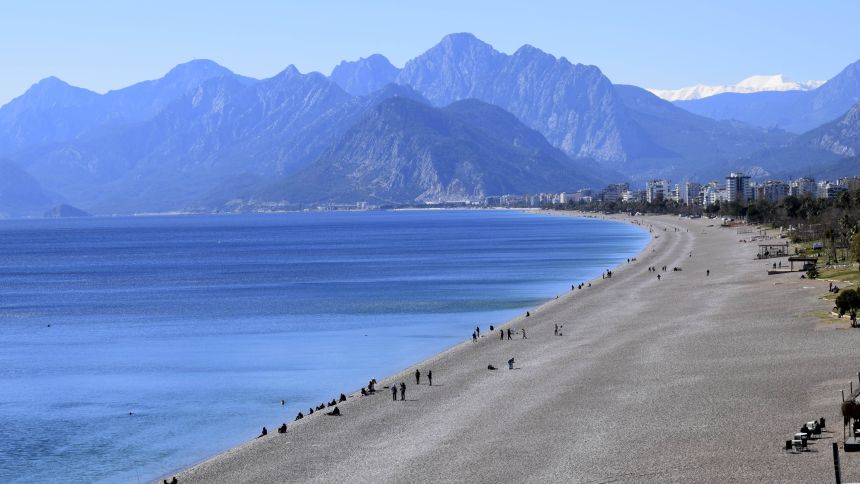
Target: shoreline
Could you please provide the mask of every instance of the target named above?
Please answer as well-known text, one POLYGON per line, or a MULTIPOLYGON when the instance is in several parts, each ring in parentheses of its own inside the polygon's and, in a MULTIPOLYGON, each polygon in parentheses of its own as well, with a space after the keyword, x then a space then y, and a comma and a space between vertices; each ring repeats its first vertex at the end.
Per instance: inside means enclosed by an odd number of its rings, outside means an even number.
MULTIPOLYGON (((431 364, 443 358, 448 354, 461 347, 467 347, 471 344, 468 340, 456 343, 422 360, 395 371, 379 380, 380 387, 389 380, 396 379, 398 375, 410 376, 416 368, 431 364)), ((252 443, 257 439, 250 439, 215 455, 211 455, 192 464, 179 467, 158 477, 156 484, 175 475, 180 476, 190 470, 252 443)), ((501 210, 518 212, 533 215, 542 215, 580 218, 585 219, 599 219, 585 212, 569 212, 535 209, 499 208, 481 208, 469 210, 477 210, 496 211, 501 210)), ((583 289, 571 290, 549 297, 536 306, 527 309, 533 312, 559 304, 579 291, 589 289, 583 286, 583 289)), ((325 418, 324 412, 329 410, 327 407, 325 411, 316 412, 312 415, 307 415, 300 421, 287 421, 288 432, 296 426, 309 423, 313 418, 325 418)), ((639 225, 637 228, 650 237, 647 244, 637 253, 630 258, 639 257, 650 249, 656 239, 639 225)), ((525 316, 517 316, 495 326, 496 329, 507 328, 515 322, 525 320, 525 316)), ((391 211, 436 210, 464 210, 460 208, 433 208, 429 209, 421 208, 408 208, 406 209, 391 209, 391 211)), ((602 220, 631 225, 638 225, 629 220, 624 220, 603 218, 602 220)), ((360 388, 345 394, 349 400, 360 397, 360 388)), ((597 284, 603 280, 594 278, 580 282, 585 286, 590 283, 597 284)), ((628 265, 622 263, 609 269, 615 273, 618 268, 628 265)), ((272 428, 268 434, 273 435, 276 429, 272 428)), ((181 477, 179 482, 186 482, 181 477)), ((385 393, 379 390, 378 394, 385 393)), ((486 337, 483 333, 481 339, 486 337)))
MULTIPOLYGON (((614 267, 612 279, 591 281, 593 287, 566 293, 503 325, 528 328, 528 340, 500 341, 491 337, 456 346, 378 382, 379 395, 350 398, 338 418, 319 415, 288 426, 287 433, 250 441, 177 473, 181 482, 326 481, 394 482, 445 482, 471 480, 485 482, 624 481, 795 481, 800 471, 813 482, 833 477, 828 445, 838 433, 839 387, 855 375, 851 360, 860 337, 848 331, 815 331, 816 322, 806 315, 820 306, 820 283, 787 276, 767 276, 750 245, 738 245, 734 233, 704 221, 670 216, 596 216, 627 223, 635 219, 659 229, 634 263, 614 267), (819 452, 791 455, 779 449, 803 422, 824 416, 830 424, 826 439, 817 445, 819 452), (383 387, 402 381, 409 382, 409 400, 392 404, 383 387), (434 371, 434 387, 414 386, 410 375, 417 367, 434 371), (646 267, 670 268, 659 283, 646 267), (502 368, 510 356, 516 357, 517 372, 502 368), (553 324, 564 323, 564 337, 553 337, 553 324), (649 445, 633 444, 636 436, 648 436, 649 445), (809 355, 797 348, 815 348, 809 355), (485 370, 489 362, 500 370, 485 370)), ((860 461, 844 456, 843 475, 860 475, 860 461)))

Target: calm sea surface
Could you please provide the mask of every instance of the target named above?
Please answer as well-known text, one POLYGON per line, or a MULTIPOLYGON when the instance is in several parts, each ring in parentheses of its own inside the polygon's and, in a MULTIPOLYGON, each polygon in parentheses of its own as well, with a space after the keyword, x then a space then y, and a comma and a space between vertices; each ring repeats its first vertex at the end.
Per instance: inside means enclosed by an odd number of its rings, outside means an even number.
POLYGON ((200 460, 256 436, 264 424, 271 430, 308 407, 360 388, 372 377, 382 377, 469 338, 473 328, 502 322, 625 260, 648 244, 649 235, 628 224, 502 211, 416 211, 390 212, 70 219, 60 220, 0 221, 0 482, 144 482, 200 460))

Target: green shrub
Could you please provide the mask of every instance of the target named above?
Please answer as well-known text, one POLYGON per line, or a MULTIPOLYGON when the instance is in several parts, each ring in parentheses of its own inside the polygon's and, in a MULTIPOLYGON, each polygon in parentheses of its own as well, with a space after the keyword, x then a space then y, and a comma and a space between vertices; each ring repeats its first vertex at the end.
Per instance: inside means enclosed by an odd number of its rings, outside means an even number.
POLYGON ((841 316, 850 311, 855 311, 860 309, 860 294, 854 289, 845 289, 840 291, 835 301, 836 306, 841 316))

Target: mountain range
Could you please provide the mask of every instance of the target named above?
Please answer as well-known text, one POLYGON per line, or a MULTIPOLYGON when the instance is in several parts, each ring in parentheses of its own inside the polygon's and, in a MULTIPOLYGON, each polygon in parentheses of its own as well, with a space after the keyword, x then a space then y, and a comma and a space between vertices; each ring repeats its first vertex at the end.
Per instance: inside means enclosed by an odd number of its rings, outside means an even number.
MULTIPOLYGON (((508 55, 469 34, 451 34, 398 69, 380 54, 338 64, 329 76, 314 72, 301 74, 293 65, 271 78, 259 80, 241 76, 208 60, 195 60, 175 67, 163 77, 102 94, 71 86, 55 78, 44 79, 0 109, 0 156, 6 180, 21 180, 0 186, 0 215, 36 215, 61 202, 98 214, 185 210, 220 210, 235 199, 310 203, 343 202, 406 203, 480 199, 485 196, 567 190, 656 177, 705 180, 722 177, 729 170, 744 169, 757 174, 779 173, 856 156, 855 116, 848 112, 860 92, 853 66, 815 90, 718 95, 696 101, 668 102, 639 87, 613 84, 596 66, 576 64, 527 45, 508 55), (773 126, 782 125, 720 116, 687 104, 711 102, 725 96, 740 96, 751 114, 761 96, 784 95, 783 105, 793 104, 797 119, 812 120, 832 115, 801 136, 773 126), (11 189, 17 186, 28 187, 29 197, 11 189)), ((849 170, 852 165, 833 165, 834 170, 849 170)))
POLYGON ((424 201, 460 201, 481 198, 487 194, 534 193, 547 190, 558 191, 604 185, 622 176, 600 168, 596 169, 588 160, 572 159, 550 144, 540 133, 527 127, 510 113, 496 106, 473 99, 457 101, 442 108, 436 108, 409 97, 391 97, 379 103, 320 156, 319 160, 275 187, 299 202, 366 200, 375 203, 397 203, 405 200, 424 201))
POLYGON ((769 91, 806 91, 814 89, 822 85, 825 81, 806 81, 798 82, 792 81, 780 74, 775 75, 756 75, 748 77, 738 83, 731 85, 710 85, 698 84, 693 86, 676 89, 659 89, 649 88, 648 91, 667 101, 683 101, 700 99, 724 93, 751 93, 769 91))
POLYGON ((702 99, 676 102, 677 106, 694 113, 719 120, 735 120, 761 127, 782 129, 794 133, 803 133, 835 119, 844 114, 860 100, 860 60, 847 67, 834 77, 815 89, 806 91, 772 91, 747 94, 724 93, 702 99))

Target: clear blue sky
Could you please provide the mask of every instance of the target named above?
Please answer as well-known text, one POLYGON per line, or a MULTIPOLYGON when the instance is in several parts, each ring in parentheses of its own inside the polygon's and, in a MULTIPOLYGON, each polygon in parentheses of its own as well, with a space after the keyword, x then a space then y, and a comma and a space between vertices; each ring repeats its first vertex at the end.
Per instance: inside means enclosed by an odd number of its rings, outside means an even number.
POLYGON ((860 14, 860 1, 651 0, 531 1, 438 0, 418 2, 370 0, 336 1, 224 1, 220 0, 64 1, 28 0, 24 2, 4 2, 0 19, 0 105, 20 94, 39 79, 54 75, 72 84, 101 92, 161 76, 174 65, 195 58, 210 58, 240 74, 267 78, 293 63, 303 72, 315 70, 328 74, 339 61, 381 52, 398 66, 435 44, 446 33, 468 31, 507 53, 526 42, 570 61, 598 65, 613 82, 636 84, 645 87, 675 88, 698 83, 734 83, 749 75, 782 73, 796 80, 827 79, 860 58, 856 29, 860 14))

